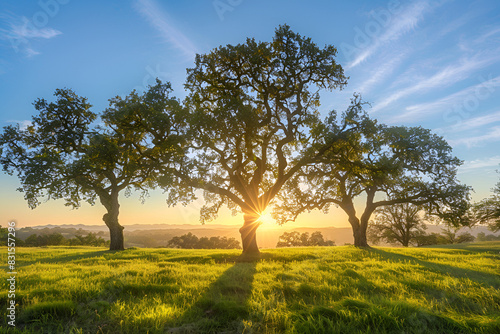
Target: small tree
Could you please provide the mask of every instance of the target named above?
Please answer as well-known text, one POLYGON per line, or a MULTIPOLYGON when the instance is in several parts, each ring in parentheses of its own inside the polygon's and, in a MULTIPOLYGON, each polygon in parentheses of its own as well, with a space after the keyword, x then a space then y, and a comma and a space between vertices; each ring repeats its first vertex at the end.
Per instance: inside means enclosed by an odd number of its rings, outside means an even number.
MULTIPOLYGON (((93 205, 97 197, 106 210, 103 220, 110 230, 110 250, 124 250, 123 227, 118 223, 119 209, 119 195, 124 189, 127 195, 134 189, 142 190, 144 195, 149 187, 156 185, 158 164, 166 165, 170 159, 175 160, 182 148, 182 133, 176 121, 180 110, 178 100, 169 96, 171 86, 158 81, 156 85, 140 96, 134 91, 124 99, 118 97, 112 100, 103 120, 106 126, 105 128, 91 126, 98 116, 90 110, 91 106, 84 97, 79 96, 69 89, 59 89, 55 91, 56 101, 50 103, 43 99, 37 100, 34 104, 39 114, 33 117, 32 124, 26 129, 21 129, 19 125, 6 127, 0 138, 1 151, 0 162, 7 173, 11 174, 16 173, 22 183, 19 190, 24 192, 30 208, 36 208, 40 203, 39 198, 56 199, 63 198, 68 206, 78 208, 81 202, 85 201, 93 205), (115 122, 116 116, 126 114, 130 108, 141 109, 162 108, 164 117, 170 117, 170 122, 163 122, 162 126, 172 126, 162 131, 161 146, 153 148, 149 146, 156 138, 151 139, 148 134, 137 132, 132 121, 126 127, 124 122, 115 122)), ((163 172, 163 179, 168 179, 168 175, 163 172)))
POLYGON ((476 238, 468 232, 464 232, 460 234, 458 234, 458 229, 443 229, 442 232, 442 236, 446 244, 455 244, 469 242, 473 242, 476 238))
POLYGON ((421 207, 406 203, 378 208, 375 212, 375 218, 368 228, 368 240, 376 244, 382 241, 393 244, 398 243, 406 247, 415 242, 415 238, 425 232, 427 228, 421 214, 421 207))
POLYGON ((276 246, 277 247, 292 247, 299 246, 303 243, 302 242, 300 238, 300 232, 294 231, 290 232, 284 232, 279 238, 279 240, 276 246))
POLYGON ((480 223, 486 224, 491 231, 495 232, 500 230, 500 182, 498 182, 492 190, 494 194, 491 197, 484 199, 480 202, 474 205, 473 209, 476 215, 476 220, 480 223))
POLYGON ((195 235, 194 235, 190 232, 186 234, 178 237, 174 237, 168 242, 167 247, 177 248, 190 249, 196 249, 198 248, 199 238, 195 235))
POLYGON ((416 234, 415 240, 417 247, 426 246, 443 244, 447 243, 445 239, 441 234, 437 233, 425 234, 427 233, 421 233, 417 235, 416 234))
POLYGON ((317 231, 313 232, 309 237, 309 232, 300 233, 296 231, 286 232, 280 236, 276 247, 285 247, 308 246, 335 246, 334 242, 330 240, 325 241, 321 232, 317 231))

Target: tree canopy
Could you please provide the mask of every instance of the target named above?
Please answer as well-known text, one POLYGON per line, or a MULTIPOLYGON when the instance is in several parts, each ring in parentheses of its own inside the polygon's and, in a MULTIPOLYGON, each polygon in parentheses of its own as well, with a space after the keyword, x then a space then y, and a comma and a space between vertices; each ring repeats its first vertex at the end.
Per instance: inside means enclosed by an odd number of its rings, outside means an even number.
POLYGON ((488 198, 484 199, 478 203, 473 206, 473 209, 477 222, 487 224, 490 229, 495 232, 500 230, 500 182, 498 182, 493 190, 493 195, 488 198))
POLYGON ((104 126, 92 126, 97 117, 86 98, 79 96, 70 89, 59 89, 55 91, 56 102, 48 102, 44 99, 39 99, 33 104, 39 113, 33 117, 32 124, 22 130, 19 125, 6 127, 0 138, 2 150, 0 162, 9 174, 17 173, 22 185, 18 190, 23 191, 30 207, 34 208, 40 204, 40 199, 65 199, 66 205, 78 208, 81 202, 85 201, 93 205, 97 198, 106 209, 103 219, 110 230, 110 249, 117 250, 124 249, 123 238, 123 227, 118 223, 119 207, 119 194, 123 189, 129 193, 133 188, 145 192, 156 185, 158 178, 158 164, 175 158, 182 145, 177 134, 174 130, 170 132, 163 129, 163 137, 156 142, 147 138, 147 134, 136 132, 132 122, 125 128, 122 123, 115 122, 116 115, 125 113, 130 108, 155 108, 162 109, 165 115, 178 113, 174 98, 169 97, 170 85, 158 83, 140 96, 134 91, 124 99, 118 97, 110 101, 110 107, 103 118, 104 126), (148 150, 150 159, 144 157, 143 152, 148 150))
POLYGON ((320 102, 319 90, 341 88, 347 83, 342 67, 335 62, 336 49, 332 46, 319 47, 309 39, 292 32, 287 25, 278 27, 272 42, 258 42, 250 38, 243 44, 220 47, 205 55, 197 55, 194 68, 189 69, 186 87, 189 92, 186 102, 189 112, 190 134, 192 141, 192 156, 189 163, 192 169, 181 177, 188 186, 203 190, 207 205, 201 209, 201 221, 213 220, 222 206, 226 205, 235 212, 240 211, 244 213, 244 224, 241 230, 244 252, 258 252, 255 236, 259 217, 287 181, 319 151, 311 150, 311 132, 319 124, 318 109, 320 102))
MULTIPOLYGON (((398 204, 407 203, 423 206, 429 213, 439 216, 452 225, 464 223, 463 216, 468 208, 468 194, 470 189, 456 179, 457 168, 462 162, 451 154, 451 148, 443 138, 422 127, 386 126, 368 118, 358 102, 357 107, 350 110, 352 115, 346 119, 363 119, 362 125, 357 132, 350 133, 349 137, 330 148, 313 163, 303 166, 280 197, 281 202, 274 214, 281 223, 294 219, 302 212, 314 209, 328 210, 329 206, 333 204, 344 210, 352 227, 356 246, 367 247, 366 232, 370 217, 377 208, 398 204), (359 197, 363 198, 366 206, 359 217, 356 211, 354 200, 359 197)), ((324 138, 337 134, 339 127, 335 117, 331 117, 325 121, 324 138)))
POLYGON ((425 233, 427 228, 424 222, 425 217, 422 213, 422 208, 418 206, 408 203, 404 203, 388 206, 384 206, 379 208, 374 212, 375 218, 368 228, 368 240, 376 244, 380 241, 384 241, 391 244, 398 243, 406 247, 415 243, 417 237, 425 233))

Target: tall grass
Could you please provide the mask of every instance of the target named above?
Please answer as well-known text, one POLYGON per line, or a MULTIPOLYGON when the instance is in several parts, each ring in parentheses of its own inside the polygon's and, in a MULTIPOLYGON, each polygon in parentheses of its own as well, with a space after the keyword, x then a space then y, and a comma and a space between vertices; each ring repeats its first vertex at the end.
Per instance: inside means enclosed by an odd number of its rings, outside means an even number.
MULTIPOLYGON (((238 262, 239 250, 193 250, 131 249, 121 252, 112 252, 102 249, 79 247, 17 248, 16 264, 18 269, 16 299, 18 306, 15 330, 9 327, 5 315, 1 320, 1 332, 18 333, 302 333, 500 333, 500 241, 456 247, 406 249, 394 248, 359 249, 349 246, 265 250, 260 260, 251 262, 238 262)), ((3 305, 8 302, 7 292, 4 288, 0 294, 3 305)), ((2 248, 0 262, 6 264, 6 249, 2 248)), ((6 266, 3 266, 2 281, 6 279, 6 266)))

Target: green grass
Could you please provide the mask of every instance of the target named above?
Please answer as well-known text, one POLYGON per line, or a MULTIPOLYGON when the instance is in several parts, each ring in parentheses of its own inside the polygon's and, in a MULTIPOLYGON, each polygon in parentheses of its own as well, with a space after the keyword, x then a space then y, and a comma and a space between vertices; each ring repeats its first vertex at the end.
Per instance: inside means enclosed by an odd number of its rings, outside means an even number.
MULTIPOLYGON (((131 249, 121 252, 111 252, 101 249, 80 247, 18 248, 16 256, 17 273, 17 325, 15 330, 7 326, 7 318, 2 315, 0 332, 19 333, 278 333, 500 333, 500 241, 449 247, 408 249, 392 248, 357 249, 351 246, 264 250, 260 261, 238 262, 239 250, 193 250, 131 249)), ((0 298, 4 306, 8 300, 6 288, 1 290, 0 298)), ((0 263, 6 264, 6 247, 1 248, 0 263)), ((6 266, 3 266, 2 281, 6 279, 6 266)))

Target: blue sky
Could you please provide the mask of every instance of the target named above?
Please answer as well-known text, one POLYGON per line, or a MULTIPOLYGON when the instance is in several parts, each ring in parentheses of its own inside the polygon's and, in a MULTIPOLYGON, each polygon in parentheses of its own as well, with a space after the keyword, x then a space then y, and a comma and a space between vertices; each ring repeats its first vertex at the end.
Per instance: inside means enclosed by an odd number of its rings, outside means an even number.
MULTIPOLYGON (((57 0, 25 1, 3 0, 0 5, 0 126, 27 122, 35 112, 32 103, 36 98, 43 97, 50 100, 55 89, 67 87, 88 98, 97 112, 106 108, 108 98, 127 94, 133 89, 142 90, 157 77, 172 82, 176 95, 181 98, 185 96, 183 89, 186 68, 192 67, 195 53, 204 53, 220 45, 242 43, 248 37, 270 41, 278 24, 288 23, 293 30, 311 38, 319 45, 332 44, 338 48, 338 60, 350 78, 348 86, 342 92, 323 93, 322 111, 341 110, 346 106, 353 92, 358 92, 373 106, 367 111, 381 122, 393 125, 421 126, 432 129, 446 138, 453 148, 454 154, 464 161, 459 174, 460 180, 474 188, 473 200, 479 200, 488 195, 500 176, 495 172, 500 162, 500 4, 497 0, 483 1, 274 1, 225 0, 171 1, 147 0, 97 1, 57 0)), ((102 208, 85 206, 72 212, 63 206, 63 202, 45 203, 33 211, 29 210, 20 193, 14 190, 19 186, 16 177, 0 175, 0 225, 13 218, 25 225, 44 223, 101 223, 102 208)), ((154 223, 196 222, 196 211, 201 202, 182 208, 166 209, 161 193, 154 193, 144 206, 138 205, 136 197, 122 200, 123 223, 149 222, 154 223)), ((318 219, 324 225, 344 221, 341 214, 334 210, 318 219)))

